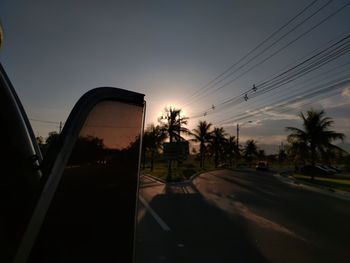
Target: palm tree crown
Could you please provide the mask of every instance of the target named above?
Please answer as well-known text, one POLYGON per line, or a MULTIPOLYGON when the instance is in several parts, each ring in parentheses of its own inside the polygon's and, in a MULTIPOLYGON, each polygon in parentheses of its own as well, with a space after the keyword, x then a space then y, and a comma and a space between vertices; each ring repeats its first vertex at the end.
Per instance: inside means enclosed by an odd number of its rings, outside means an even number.
POLYGON ((188 124, 187 123, 188 117, 184 117, 180 116, 181 110, 182 109, 178 109, 170 107, 164 109, 164 115, 157 119, 159 120, 157 121, 161 123, 162 128, 166 133, 169 138, 169 142, 180 141, 185 140, 181 137, 181 133, 189 133, 188 129, 184 126, 188 124))
POLYGON ((286 131, 291 131, 292 133, 288 135, 287 139, 289 143, 300 146, 298 148, 302 149, 308 152, 301 155, 305 156, 309 156, 312 165, 314 165, 319 157, 326 158, 327 155, 329 155, 330 151, 343 151, 342 149, 332 144, 332 141, 340 139, 343 140, 346 136, 342 133, 338 133, 330 129, 334 122, 331 118, 325 116, 324 110, 319 110, 319 111, 312 109, 306 112, 306 115, 300 112, 300 116, 303 122, 303 129, 299 129, 294 127, 286 127, 286 131))
POLYGON ((208 143, 210 139, 211 133, 210 129, 212 125, 211 123, 207 123, 206 121, 199 121, 197 128, 193 129, 193 132, 190 134, 194 137, 193 141, 201 143, 200 144, 200 167, 202 168, 204 165, 204 159, 205 155, 206 143, 208 143))
POLYGON ((229 161, 231 167, 233 164, 233 159, 239 157, 240 153, 239 152, 239 148, 237 144, 236 137, 234 136, 229 136, 226 141, 225 146, 225 154, 229 161))
POLYGON ((143 137, 143 152, 144 156, 143 157, 145 162, 145 156, 147 150, 151 153, 151 171, 153 171, 154 155, 161 149, 162 143, 166 138, 166 135, 159 125, 155 126, 152 123, 146 130, 143 137))
POLYGON ((211 135, 210 144, 212 150, 214 154, 214 161, 216 169, 218 167, 219 159, 220 156, 223 151, 223 148, 226 141, 226 137, 225 139, 226 134, 225 130, 221 127, 220 128, 216 127, 215 127, 211 135))
POLYGON ((243 153, 244 158, 245 158, 249 165, 250 166, 252 161, 254 157, 258 155, 258 148, 256 144, 256 141, 252 140, 247 140, 244 146, 243 153))

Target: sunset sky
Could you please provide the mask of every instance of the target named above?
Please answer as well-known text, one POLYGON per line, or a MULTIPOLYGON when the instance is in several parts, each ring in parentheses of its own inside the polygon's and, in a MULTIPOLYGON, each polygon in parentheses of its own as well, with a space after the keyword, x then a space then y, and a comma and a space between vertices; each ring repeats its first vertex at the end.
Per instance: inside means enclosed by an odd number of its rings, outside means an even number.
POLYGON ((49 131, 58 130, 58 123, 66 120, 73 106, 82 94, 93 88, 101 86, 111 86, 143 93, 147 102, 146 123, 157 123, 157 119, 165 106, 182 107, 184 116, 190 117, 189 128, 193 128, 199 119, 211 121, 215 126, 224 126, 226 131, 235 136, 237 123, 241 124, 241 140, 252 138, 263 144, 280 144, 286 137, 285 126, 301 126, 297 114, 310 108, 325 109, 327 114, 335 120, 334 129, 347 135, 346 142, 350 142, 350 83, 350 56, 348 52, 312 72, 285 85, 245 101, 241 95, 255 84, 271 79, 274 75, 288 69, 350 33, 350 6, 344 6, 350 1, 338 0, 301 1, 277 0, 230 0, 194 1, 190 0, 174 1, 159 0, 141 1, 95 1, 89 0, 65 1, 29 1, 1 0, 0 5, 0 19, 4 29, 4 44, 0 54, 0 59, 12 82, 31 120, 36 135, 46 136, 49 131), (303 14, 235 67, 236 71, 217 84, 210 82, 304 9, 307 5, 311 6, 303 14), (302 92, 334 86, 334 82, 339 84, 334 91, 308 97, 302 92), (237 98, 229 106, 221 108, 220 104, 231 98, 237 98), (272 44, 290 30, 290 34, 272 44), (287 45, 287 47, 274 55, 275 51, 287 45), (266 48, 262 55, 253 57, 266 48))

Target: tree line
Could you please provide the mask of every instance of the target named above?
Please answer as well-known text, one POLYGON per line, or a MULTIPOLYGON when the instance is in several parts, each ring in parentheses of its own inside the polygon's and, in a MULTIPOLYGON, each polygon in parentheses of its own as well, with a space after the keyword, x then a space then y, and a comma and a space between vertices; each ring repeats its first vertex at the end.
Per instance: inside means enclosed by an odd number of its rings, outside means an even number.
MULTIPOLYGON (((143 167, 145 167, 146 159, 149 159, 151 171, 153 170, 155 158, 161 154, 163 143, 168 140, 170 142, 178 142, 187 140, 196 144, 198 150, 194 149, 194 153, 198 151, 197 158, 201 169, 205 169, 205 164, 209 159, 213 160, 214 166, 217 168, 221 164, 232 166, 243 160, 250 166, 255 159, 264 160, 266 157, 264 150, 258 148, 256 140, 248 140, 242 145, 238 144, 235 136, 228 134, 223 127, 216 127, 211 123, 204 120, 200 120, 194 129, 190 130, 186 127, 189 119, 181 114, 181 109, 171 108, 165 108, 163 115, 158 118, 158 125, 150 124, 144 132, 142 146, 142 157, 143 167)), ((276 156, 277 161, 282 163, 288 160, 294 165, 296 169, 306 164, 314 165, 320 162, 327 164, 331 164, 345 156, 349 157, 348 153, 333 143, 337 141, 342 141, 346 138, 344 134, 331 130, 335 122, 329 117, 327 117, 324 110, 317 110, 311 109, 303 113, 298 114, 301 120, 302 128, 290 127, 285 128, 288 133, 287 138, 287 145, 281 148, 276 156)), ((51 132, 44 142, 43 137, 37 137, 38 144, 44 154, 52 143, 58 138, 59 134, 56 132, 51 132)))
MULTIPOLYGON (((200 168, 204 168, 206 160, 212 158, 216 169, 221 162, 232 166, 239 161, 244 160, 250 167, 254 159, 264 159, 266 156, 264 150, 258 148, 257 141, 252 139, 246 141, 244 145, 237 144, 236 137, 228 134, 223 127, 216 127, 211 123, 204 120, 200 120, 194 129, 190 130, 186 128, 188 119, 187 117, 181 115, 181 109, 171 108, 165 108, 163 115, 158 118, 158 125, 151 124, 144 132, 143 141, 143 149, 142 154, 144 163, 148 155, 151 165, 151 170, 153 170, 154 162, 155 157, 161 152, 163 143, 169 138, 169 142, 175 142, 185 140, 184 135, 188 136, 188 140, 198 144, 199 152, 198 156, 200 168)), ((284 162, 288 159, 294 164, 296 168, 301 165, 309 164, 314 165, 319 162, 330 164, 335 160, 347 154, 344 150, 333 144, 336 141, 344 141, 345 135, 341 133, 331 130, 334 122, 330 117, 325 116, 324 110, 317 110, 311 109, 304 113, 300 112, 299 116, 302 122, 302 129, 294 127, 285 127, 286 131, 291 133, 287 137, 287 145, 280 149, 276 157, 279 162, 284 162)))

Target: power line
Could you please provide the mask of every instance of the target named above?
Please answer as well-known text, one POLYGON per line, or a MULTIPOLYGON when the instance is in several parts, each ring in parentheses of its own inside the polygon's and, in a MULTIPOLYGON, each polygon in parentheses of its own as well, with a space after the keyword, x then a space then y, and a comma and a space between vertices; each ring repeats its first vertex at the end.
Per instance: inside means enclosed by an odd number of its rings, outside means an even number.
POLYGON ((252 94, 251 98, 253 98, 259 95, 261 95, 278 88, 293 81, 297 78, 299 78, 311 72, 336 59, 341 56, 350 51, 350 45, 348 45, 342 49, 338 51, 331 57, 331 55, 328 55, 320 60, 309 66, 301 69, 294 76, 290 76, 273 84, 275 86, 267 86, 266 88, 255 94, 252 94))
MULTIPOLYGON (((332 90, 327 93, 314 96, 316 97, 314 98, 321 96, 321 100, 321 101, 326 98, 330 98, 335 96, 339 96, 339 92, 336 90, 332 90), (330 93, 332 94, 329 94, 330 93)), ((298 109, 300 110, 301 109, 306 107, 304 106, 307 106, 315 104, 315 101, 313 100, 311 101, 305 101, 305 102, 298 105, 298 109)), ((282 114, 288 112, 298 110, 295 108, 291 108, 291 107, 289 108, 283 108, 283 110, 281 111, 274 111, 278 114, 282 114)), ((271 116, 260 119, 259 117, 259 121, 271 119, 271 116)), ((284 105, 282 106, 278 106, 278 108, 281 108, 286 106, 288 105, 284 105)), ((266 110, 272 112, 272 110, 276 110, 274 109, 270 109, 266 110)), ((319 103, 320 99, 317 100, 319 103)))
POLYGON ((269 105, 255 109, 249 113, 245 112, 246 113, 241 113, 224 120, 218 123, 225 124, 234 123, 245 119, 260 112, 264 111, 268 107, 270 107, 269 110, 279 107, 283 107, 300 101, 333 91, 341 88, 350 83, 350 77, 344 79, 344 78, 324 84, 318 86, 316 90, 314 87, 314 89, 302 92, 298 94, 295 94, 278 102, 273 107, 269 106, 269 105))
MULTIPOLYGON (((350 5, 350 1, 335 11, 330 14, 326 17, 310 28, 301 34, 296 38, 289 42, 273 53, 271 54, 267 57, 251 67, 233 79, 232 79, 221 86, 212 91, 209 95, 220 90, 246 74, 258 66, 259 66, 264 63, 271 58, 279 53, 283 50, 303 37, 331 18, 350 5)), ((245 92, 244 91, 243 96, 247 93, 245 92)), ((242 95, 243 94, 239 95, 242 96, 242 95)))
MULTIPOLYGON (((325 85, 329 85, 333 84, 333 82, 338 82, 344 80, 344 77, 342 77, 327 83, 320 84, 317 86, 311 89, 295 94, 292 95, 286 98, 283 98, 276 102, 274 102, 274 106, 273 107, 289 105, 289 104, 297 102, 297 101, 305 99, 316 95, 319 93, 324 93, 328 91, 328 86, 327 87, 327 88, 324 88, 325 85), (281 103, 283 104, 278 104, 281 103)), ((228 121, 232 122, 235 118, 240 118, 249 115, 245 112, 242 113, 238 114, 222 121, 223 122, 228 121)), ((270 107, 271 104, 268 104, 261 107, 250 112, 256 113, 254 112, 256 112, 266 108, 266 107, 270 107)), ((339 87, 341 86, 337 86, 337 88, 339 87)))
MULTIPOLYGON (((318 1, 319 0, 315 0, 306 6, 298 13, 283 25, 271 34, 246 54, 233 64, 226 69, 220 74, 216 77, 200 88, 187 98, 190 99, 195 96, 204 89, 210 86, 214 82, 223 76, 236 66, 245 59, 271 39, 290 24, 297 18, 318 1)), ((220 82, 216 83, 214 84, 216 85, 220 82)))
POLYGON ((238 79, 257 67, 264 63, 268 60, 282 51, 306 35, 331 18, 350 5, 350 2, 347 3, 340 8, 335 11, 307 30, 301 34, 296 38, 289 42, 273 53, 271 54, 267 57, 251 67, 233 79, 227 82, 223 85, 214 90, 213 90, 211 94, 220 90, 238 79))
MULTIPOLYGON (((297 77, 293 78, 295 79, 291 79, 282 83, 277 86, 270 88, 270 90, 266 90, 259 94, 255 96, 251 96, 250 99, 254 98, 259 95, 259 96, 264 94, 272 90, 273 89, 275 89, 285 85, 295 80, 297 77)), ((242 98, 241 101, 232 101, 230 104, 226 105, 222 108, 220 108, 220 111, 222 111, 231 107, 233 107, 229 105, 231 105, 235 102, 235 105, 233 106, 237 106, 240 104, 244 102, 242 98)), ((313 77, 303 82, 306 82, 310 80, 312 80, 319 77, 319 75, 314 77, 313 77)), ((349 62, 339 66, 341 67, 349 65, 350 64, 349 62)), ((329 70, 328 73, 338 68, 340 67, 336 67, 336 68, 329 70)), ((310 72, 305 72, 301 75, 304 75, 310 72)), ((219 113, 217 112, 213 112, 212 114, 219 113)), ((321 65, 317 66, 320 67, 320 66, 321 65)), ((195 116, 194 118, 196 118, 195 116)))
MULTIPOLYGON (((323 94, 322 98, 321 96, 321 101, 327 98, 327 99, 332 97, 340 95, 339 94, 337 90, 335 91, 330 91, 335 94, 323 94)), ((316 102, 314 101, 307 101, 303 103, 299 105, 298 106, 299 111, 300 109, 305 108, 305 106, 313 105, 316 102)), ((277 114, 281 114, 286 113, 288 112, 298 110, 295 108, 285 108, 281 111, 276 111, 277 114)), ((271 116, 268 117, 255 119, 256 120, 251 120, 251 122, 257 121, 270 120, 271 118, 271 116)), ((274 109, 269 109, 269 111, 272 111, 274 109)), ((319 102, 320 100, 318 99, 317 101, 319 102)), ((229 124, 232 125, 232 123, 229 124)), ((228 123, 227 125, 229 125, 228 123)), ((225 126, 224 124, 223 126, 225 126)))
MULTIPOLYGON (((325 49, 310 57, 293 67, 281 73, 274 77, 269 80, 266 80, 262 82, 255 84, 259 87, 262 87, 267 84, 280 77, 287 74, 288 73, 300 66, 305 64, 320 55, 323 55, 321 54, 328 51, 333 47, 350 38, 350 34, 349 34, 335 43, 325 49)), ((345 45, 350 42, 346 42, 337 47, 338 48, 345 45)), ((332 52, 331 50, 330 52, 332 52)))
POLYGON ((29 120, 36 122, 38 122, 50 124, 55 124, 59 125, 61 123, 59 122, 51 121, 47 120, 37 119, 29 118, 29 120))
MULTIPOLYGON (((278 101, 279 102, 272 102, 274 103, 278 103, 282 101, 282 102, 288 100, 293 99, 298 96, 303 96, 307 94, 312 91, 316 90, 318 88, 323 85, 325 85, 325 83, 316 83, 316 86, 315 86, 310 89, 305 90, 305 87, 310 85, 308 84, 307 86, 304 82, 304 85, 300 86, 298 89, 294 89, 295 91, 299 91, 299 93, 294 93, 288 96, 289 97, 282 96, 284 97, 277 97, 278 101)), ((327 83, 331 83, 334 81, 339 81, 339 79, 342 79, 346 76, 340 76, 337 78, 327 83)), ((242 116, 246 113, 242 113, 237 115, 235 116, 242 116)), ((267 105, 271 105, 271 100, 270 102, 269 101, 267 105)), ((233 118, 232 116, 228 119, 232 119, 233 118)), ((266 104, 263 106, 266 107, 266 104)))
MULTIPOLYGON (((305 89, 306 86, 314 85, 312 84, 320 85, 319 79, 320 81, 321 79, 328 80, 330 75, 334 78, 332 81, 343 78, 347 76, 349 76, 350 70, 349 68, 346 68, 340 71, 336 72, 333 71, 335 71, 342 67, 350 65, 350 61, 346 63, 342 64, 335 67, 331 69, 328 69, 327 72, 322 72, 319 74, 305 80, 304 80, 299 84, 303 84, 303 85, 298 87, 298 86, 293 85, 293 91, 303 91, 307 92, 310 90, 315 89, 313 88, 306 90, 305 89), (316 78, 317 82, 311 82, 309 81, 315 80, 316 78), (343 74, 346 73, 344 77, 343 74), (318 77, 322 76, 321 77, 321 78, 318 77)), ((268 100, 271 100, 271 97, 269 97, 268 100)), ((280 96, 280 98, 284 98, 282 97, 280 96)), ((289 92, 288 90, 285 91, 289 92)))
POLYGON ((345 30, 345 31, 338 35, 334 38, 328 41, 321 46, 317 48, 312 50, 300 58, 288 64, 284 67, 280 71, 269 76, 262 80, 262 81, 254 83, 257 85, 260 85, 268 80, 273 78, 278 75, 282 74, 292 66, 293 66, 300 61, 304 61, 304 59, 306 59, 310 56, 312 56, 322 50, 328 47, 328 45, 332 44, 334 41, 337 42, 342 39, 348 35, 350 34, 349 29, 345 30))
MULTIPOLYGON (((216 109, 224 109, 234 102, 242 101, 242 97, 247 101, 249 93, 254 95, 250 98, 260 95, 289 83, 294 80, 303 76, 319 68, 328 63, 349 52, 349 45, 350 33, 348 35, 339 40, 316 54, 306 59, 294 66, 275 76, 268 80, 263 81, 256 85, 242 93, 237 96, 234 96, 216 105, 216 109)), ((209 108, 204 111, 207 115, 210 110, 209 108)), ((195 118, 204 115, 202 114, 193 117, 191 118, 195 118)))

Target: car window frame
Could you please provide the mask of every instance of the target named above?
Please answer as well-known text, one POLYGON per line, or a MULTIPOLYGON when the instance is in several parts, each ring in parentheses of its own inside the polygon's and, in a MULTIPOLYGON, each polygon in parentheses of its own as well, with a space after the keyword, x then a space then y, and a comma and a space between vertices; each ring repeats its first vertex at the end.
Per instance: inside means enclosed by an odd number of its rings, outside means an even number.
MULTIPOLYGON (((40 228, 45 219, 45 215, 49 208, 69 157, 87 117, 91 111, 99 102, 106 101, 115 101, 130 104, 137 106, 142 107, 142 121, 140 129, 140 134, 142 135, 144 125, 145 109, 145 103, 143 94, 117 88, 107 87, 99 87, 91 90, 84 94, 78 101, 73 108, 57 141, 50 148, 47 154, 42 161, 42 170, 43 174, 42 181, 42 190, 39 198, 16 255, 14 262, 19 263, 27 262, 36 239, 40 231, 40 228)), ((138 185, 139 175, 137 181, 136 199, 138 192, 138 185)), ((140 141, 140 152, 139 161, 141 154, 141 149, 142 141, 140 141)), ((140 171, 140 167, 138 167, 138 176, 140 171)), ((135 208, 137 209, 137 198, 135 208)))

